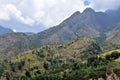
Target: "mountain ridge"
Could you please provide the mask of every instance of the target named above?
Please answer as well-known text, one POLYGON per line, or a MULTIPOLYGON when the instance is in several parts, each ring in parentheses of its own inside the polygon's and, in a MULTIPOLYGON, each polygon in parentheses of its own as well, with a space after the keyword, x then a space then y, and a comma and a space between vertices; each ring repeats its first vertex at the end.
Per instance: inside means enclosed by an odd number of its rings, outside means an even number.
POLYGON ((77 11, 72 15, 61 23, 60 24, 46 30, 39 33, 30 35, 23 33, 12 33, 8 34, 0 35, 0 58, 3 59, 0 63, 0 79, 5 80, 18 80, 16 79, 23 80, 69 80, 73 79, 74 80, 82 79, 83 80, 100 80, 119 80, 120 78, 120 26, 120 22, 112 17, 107 13, 103 12, 95 12, 92 8, 88 8, 81 13, 77 11))
POLYGON ((104 32, 104 30, 107 30, 105 29, 104 28, 104 27, 109 26, 110 23, 111 25, 111 20, 109 16, 105 13, 101 12, 96 12, 92 9, 90 8, 88 8, 84 10, 83 13, 78 12, 78 11, 76 12, 71 16, 58 25, 46 30, 41 32, 36 35, 35 34, 36 38, 37 38, 41 40, 41 41, 38 42, 44 43, 46 42, 42 42, 46 37, 46 41, 47 45, 49 43, 54 43, 52 44, 57 43, 66 42, 70 40, 75 39, 75 38, 84 36, 93 38, 98 37, 100 37, 100 34, 104 32), (57 39, 58 40, 53 40, 53 39, 57 39), (65 38, 68 37, 68 39, 65 38), (62 36, 64 35, 65 37, 62 36), (103 27, 103 30, 102 28, 103 27), (56 37, 58 38, 55 38, 56 37), (57 42, 54 42, 55 41, 57 42))
MULTIPOLYGON (((11 41, 13 40, 14 41, 16 40, 16 43, 10 42, 9 44, 18 45, 24 45, 21 43, 17 43, 19 39, 19 36, 22 37, 24 37, 23 40, 25 39, 26 40, 25 44, 27 44, 25 49, 21 50, 22 51, 28 50, 40 47, 41 46, 51 44, 58 44, 65 43, 78 38, 81 37, 87 37, 92 38, 98 40, 99 43, 100 41, 100 44, 108 44, 112 47, 114 48, 113 44, 114 45, 118 46, 120 45, 117 45, 119 41, 119 35, 116 36, 115 34, 117 34, 119 31, 119 24, 113 20, 112 19, 107 13, 103 12, 96 12, 92 9, 91 8, 87 8, 81 13, 78 11, 74 13, 70 17, 66 19, 61 23, 60 24, 43 31, 36 34, 30 35, 28 35, 28 36, 24 34, 24 35, 17 35, 20 33, 12 33, 17 36, 18 36, 18 39, 12 40, 14 39, 14 36, 11 36, 11 34, 7 34, 11 37, 11 41), (111 43, 112 41, 114 41, 116 42, 111 45, 111 43), (113 31, 114 33, 112 33, 113 31), (116 37, 116 41, 115 39, 116 37), (112 36, 114 37, 111 37, 112 36)), ((0 39, 1 47, 3 47, 3 45, 8 45, 9 49, 11 47, 6 43, 8 42, 7 37, 5 39, 5 36, 0 36, 0 39)), ((12 50, 5 48, 6 52, 6 54, 12 50)), ((109 47, 110 46, 105 46, 108 47, 107 49, 109 49, 109 47)), ((19 51, 16 53, 19 54, 19 51)), ((104 47, 103 45, 101 46, 104 47)), ((13 51, 14 53, 14 50, 13 51)))

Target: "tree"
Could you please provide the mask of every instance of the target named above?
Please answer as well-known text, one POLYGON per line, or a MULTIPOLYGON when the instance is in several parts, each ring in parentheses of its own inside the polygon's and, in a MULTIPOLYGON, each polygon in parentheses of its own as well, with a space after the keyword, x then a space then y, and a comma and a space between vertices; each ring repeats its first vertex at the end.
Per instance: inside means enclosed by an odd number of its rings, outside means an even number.
POLYGON ((29 71, 27 71, 26 70, 25 75, 30 78, 31 76, 29 71))

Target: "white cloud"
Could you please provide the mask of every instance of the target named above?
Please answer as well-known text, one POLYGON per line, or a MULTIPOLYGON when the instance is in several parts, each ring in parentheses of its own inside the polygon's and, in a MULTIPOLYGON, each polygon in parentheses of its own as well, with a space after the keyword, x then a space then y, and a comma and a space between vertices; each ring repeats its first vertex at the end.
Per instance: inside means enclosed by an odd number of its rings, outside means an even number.
POLYGON ((3 8, 5 7, 1 5, 0 8, 0 21, 1 19, 4 20, 9 20, 9 16, 6 10, 6 8, 3 8))
POLYGON ((77 1, 71 0, 58 0, 60 1, 54 0, 45 0, 40 3, 44 4, 42 5, 39 5, 39 4, 40 2, 37 2, 41 0, 36 0, 36 5, 38 5, 40 6, 36 6, 37 9, 38 7, 38 11, 40 8, 40 13, 44 14, 37 20, 41 19, 40 20, 40 22, 44 23, 46 26, 51 26, 55 25, 59 23, 72 14, 76 11, 83 11, 85 8, 83 1, 84 0, 75 0, 77 1))
POLYGON ((7 4, 5 5, 1 5, 0 8, 0 20, 10 20, 10 18, 14 18, 19 21, 25 24, 31 25, 34 24, 34 20, 33 20, 29 17, 26 15, 25 17, 23 16, 21 11, 17 9, 15 5, 11 4, 7 4))
POLYGON ((85 8, 83 1, 84 0, 75 0, 77 1, 69 0, 30 0, 32 1, 28 0, 16 0, 18 1, 13 0, 9 0, 8 2, 4 0, 2 0, 2 2, 7 9, 7 14, 11 16, 8 17, 17 18, 15 19, 18 20, 24 23, 24 24, 28 24, 30 25, 35 23, 36 24, 42 24, 46 26, 46 27, 50 27, 55 25, 61 22, 61 21, 69 16, 76 11, 83 11, 85 8))
MULTIPOLYGON (((16 19, 16 20, 21 22, 25 24, 31 25, 35 25, 42 24, 46 26, 44 27, 49 27, 54 26, 58 24, 66 18, 68 17, 76 11, 80 11, 81 12, 87 7, 89 6, 84 6, 84 0, 0 0, 0 19, 6 20, 10 20, 12 18, 16 19)), ((95 10, 104 11, 107 9, 113 9, 118 8, 120 4, 120 0, 87 0, 91 2, 90 7, 94 8, 95 10)))
POLYGON ((120 7, 120 0, 89 0, 91 3, 91 7, 98 11, 104 11, 108 9, 116 9, 120 7))
POLYGON ((17 30, 15 29, 13 29, 13 32, 17 32, 17 30))
POLYGON ((59 23, 66 18, 72 14, 76 11, 83 11, 85 8, 83 1, 84 0, 75 0, 77 1, 69 0, 34 0, 28 1, 30 0, 23 0, 25 1, 21 1, 21 2, 18 6, 18 8, 22 10, 22 12, 29 15, 36 23, 37 24, 41 23, 47 27, 53 26, 59 23), (32 6, 29 6, 30 5, 32 6))
POLYGON ((33 20, 26 15, 26 17, 23 16, 21 11, 16 8, 17 7, 12 4, 8 4, 5 6, 10 16, 11 17, 16 19, 20 21, 25 24, 31 25, 34 24, 34 20, 33 20))

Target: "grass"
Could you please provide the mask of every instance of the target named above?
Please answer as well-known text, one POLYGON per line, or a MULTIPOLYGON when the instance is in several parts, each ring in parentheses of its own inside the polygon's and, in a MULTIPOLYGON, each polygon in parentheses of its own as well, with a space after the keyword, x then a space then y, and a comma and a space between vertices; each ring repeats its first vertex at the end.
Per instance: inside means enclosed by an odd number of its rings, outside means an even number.
POLYGON ((101 54, 100 53, 100 57, 105 57, 107 55, 111 54, 111 53, 116 51, 119 52, 120 52, 120 49, 115 49, 117 50, 113 50, 105 52, 101 54))

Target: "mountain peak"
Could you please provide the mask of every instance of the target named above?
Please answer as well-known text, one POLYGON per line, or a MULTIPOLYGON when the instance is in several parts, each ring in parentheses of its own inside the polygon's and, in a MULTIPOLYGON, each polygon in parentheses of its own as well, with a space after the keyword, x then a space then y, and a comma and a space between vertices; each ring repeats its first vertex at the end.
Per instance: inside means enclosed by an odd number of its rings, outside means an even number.
POLYGON ((80 13, 81 12, 77 11, 72 15, 79 15, 80 13))
POLYGON ((91 8, 87 8, 82 12, 88 12, 86 13, 91 12, 96 12, 91 8))
POLYGON ((76 23, 79 19, 80 15, 81 15, 79 11, 77 11, 70 16, 70 17, 65 20, 64 19, 63 25, 70 24, 68 25, 73 25, 73 23, 76 23))
POLYGON ((75 16, 79 16, 81 14, 79 13, 81 12, 77 11, 71 15, 72 17, 75 16))

